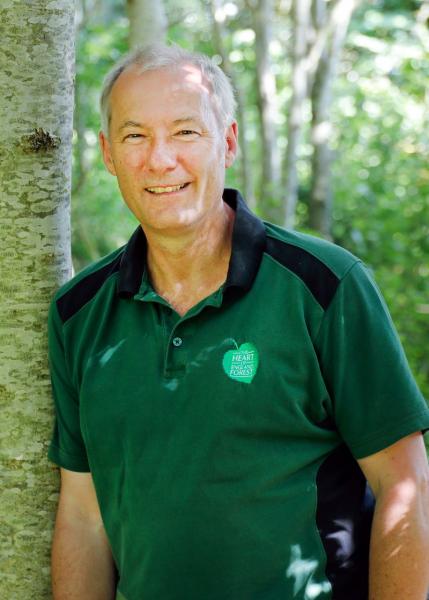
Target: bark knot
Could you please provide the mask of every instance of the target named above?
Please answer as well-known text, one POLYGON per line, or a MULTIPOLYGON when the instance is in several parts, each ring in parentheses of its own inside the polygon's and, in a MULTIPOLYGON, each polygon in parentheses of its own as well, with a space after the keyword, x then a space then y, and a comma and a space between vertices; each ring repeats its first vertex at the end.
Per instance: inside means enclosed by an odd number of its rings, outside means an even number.
POLYGON ((22 139, 25 152, 29 153, 33 153, 44 152, 54 149, 58 147, 61 141, 59 137, 53 135, 48 132, 43 130, 43 128, 36 128, 32 134, 28 136, 24 136, 22 139))

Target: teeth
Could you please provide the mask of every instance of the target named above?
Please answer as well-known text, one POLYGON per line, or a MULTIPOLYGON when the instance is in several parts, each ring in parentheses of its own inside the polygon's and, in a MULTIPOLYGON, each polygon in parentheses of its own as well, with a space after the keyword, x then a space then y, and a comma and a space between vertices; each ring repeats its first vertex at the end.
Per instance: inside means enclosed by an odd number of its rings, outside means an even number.
POLYGON ((178 191, 183 188, 184 188, 186 184, 181 185, 168 187, 154 187, 146 188, 149 192, 157 194, 164 193, 166 193, 178 191))

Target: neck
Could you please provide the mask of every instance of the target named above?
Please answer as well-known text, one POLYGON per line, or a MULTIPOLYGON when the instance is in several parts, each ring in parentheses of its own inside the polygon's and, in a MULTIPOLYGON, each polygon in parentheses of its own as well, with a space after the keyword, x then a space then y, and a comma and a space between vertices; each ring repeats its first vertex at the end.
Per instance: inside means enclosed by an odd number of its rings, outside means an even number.
POLYGON ((147 262, 152 284, 157 293, 166 299, 175 310, 182 314, 199 301, 220 287, 226 278, 231 252, 232 231, 235 213, 228 205, 222 202, 217 210, 204 221, 194 228, 174 235, 145 230, 148 244, 147 262))

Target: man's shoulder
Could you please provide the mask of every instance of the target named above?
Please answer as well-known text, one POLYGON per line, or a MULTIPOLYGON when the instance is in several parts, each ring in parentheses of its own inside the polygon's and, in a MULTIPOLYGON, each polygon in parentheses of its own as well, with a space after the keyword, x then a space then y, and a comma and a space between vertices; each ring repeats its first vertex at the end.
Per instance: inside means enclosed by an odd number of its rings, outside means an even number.
POLYGON ((351 270, 353 266, 360 262, 355 256, 346 250, 330 242, 314 236, 285 229, 265 222, 266 234, 266 243, 265 254, 288 274, 298 278, 310 292, 319 305, 325 310, 329 307, 341 282, 351 270))
POLYGON ((110 278, 119 272, 121 260, 126 246, 122 246, 114 251, 88 265, 59 288, 55 294, 52 302, 56 304, 61 318, 63 322, 65 321, 93 298, 110 278))
POLYGON ((336 244, 316 236, 292 230, 285 229, 279 226, 264 222, 267 238, 267 253, 276 258, 284 257, 284 261, 292 266, 306 263, 309 268, 325 271, 329 271, 336 279, 341 280, 356 263, 360 262, 360 259, 347 250, 336 244))
POLYGON ((123 246, 92 262, 77 273, 69 280, 60 287, 55 294, 54 299, 57 300, 72 290, 77 286, 84 285, 94 279, 104 279, 115 271, 116 271, 115 267, 119 267, 119 263, 126 246, 123 246), (112 269, 112 273, 108 272, 112 269))

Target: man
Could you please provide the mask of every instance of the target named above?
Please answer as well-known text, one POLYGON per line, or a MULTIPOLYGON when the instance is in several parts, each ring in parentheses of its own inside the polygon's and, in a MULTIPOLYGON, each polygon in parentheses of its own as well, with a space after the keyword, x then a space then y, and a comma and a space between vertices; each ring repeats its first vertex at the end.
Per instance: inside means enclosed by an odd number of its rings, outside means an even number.
POLYGON ((429 428, 429 412, 415 385, 381 297, 359 260, 332 244, 265 224, 249 212, 237 191, 224 190, 225 169, 233 164, 238 146, 233 94, 224 74, 206 58, 172 47, 151 47, 128 56, 107 76, 102 97, 103 129, 99 137, 106 167, 116 176, 122 196, 140 224, 128 244, 85 270, 57 292, 50 313, 50 359, 57 418, 49 457, 61 467, 62 484, 53 545, 53 587, 55 600, 286 600, 290 599, 379 600, 424 600, 428 586, 428 467, 421 431, 429 428))

